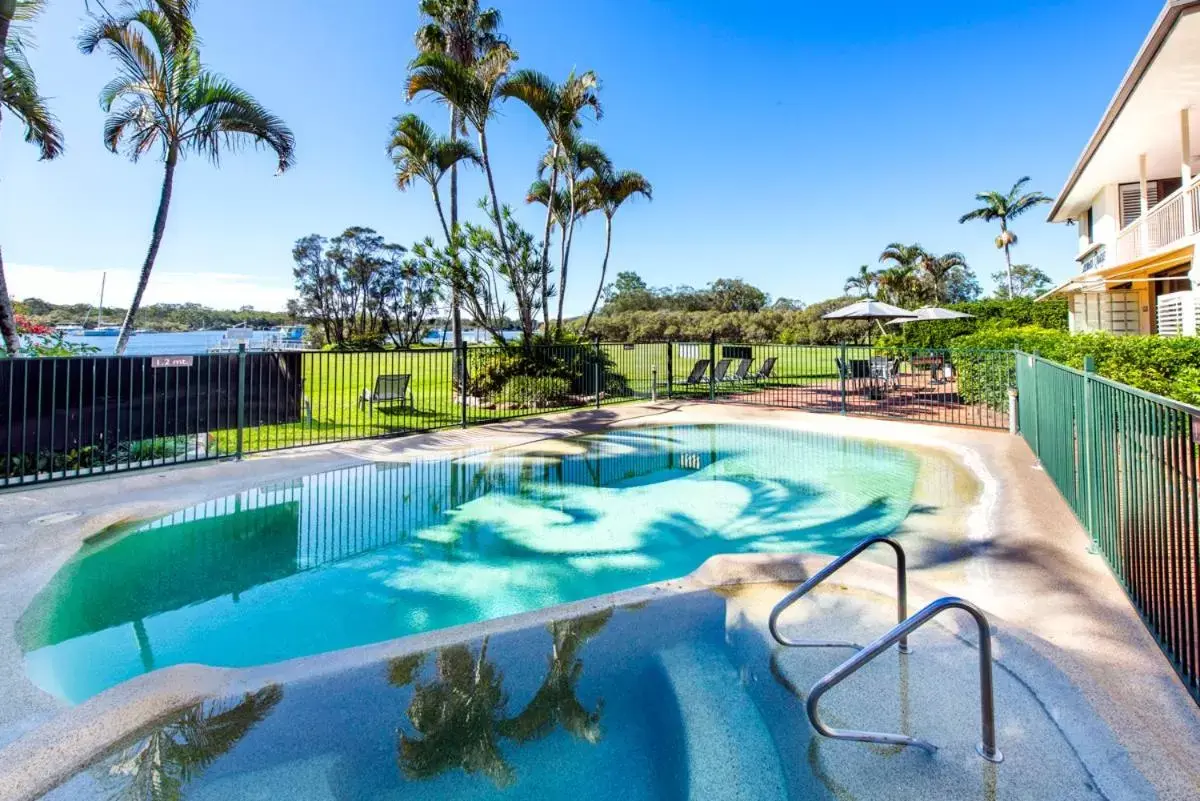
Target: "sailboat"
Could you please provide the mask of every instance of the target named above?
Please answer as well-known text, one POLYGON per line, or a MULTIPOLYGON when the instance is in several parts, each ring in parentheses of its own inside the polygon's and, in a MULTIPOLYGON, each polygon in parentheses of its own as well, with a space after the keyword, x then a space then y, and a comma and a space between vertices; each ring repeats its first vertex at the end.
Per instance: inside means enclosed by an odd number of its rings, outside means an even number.
POLYGON ((115 326, 105 326, 103 323, 103 312, 104 294, 107 274, 105 271, 102 275, 102 280, 96 326, 90 329, 86 329, 82 332, 85 337, 103 337, 118 336, 120 332, 120 328, 115 326))

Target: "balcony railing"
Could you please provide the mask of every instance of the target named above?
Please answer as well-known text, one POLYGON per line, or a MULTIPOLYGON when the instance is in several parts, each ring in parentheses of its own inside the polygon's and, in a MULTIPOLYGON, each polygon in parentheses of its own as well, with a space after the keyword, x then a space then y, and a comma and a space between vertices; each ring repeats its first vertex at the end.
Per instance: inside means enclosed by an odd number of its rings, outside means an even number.
POLYGON ((1122 264, 1153 255, 1188 237, 1200 230, 1200 179, 1190 186, 1174 192, 1140 218, 1119 233, 1117 243, 1117 263, 1122 264), (1190 215, 1188 211, 1189 200, 1191 208, 1190 215))

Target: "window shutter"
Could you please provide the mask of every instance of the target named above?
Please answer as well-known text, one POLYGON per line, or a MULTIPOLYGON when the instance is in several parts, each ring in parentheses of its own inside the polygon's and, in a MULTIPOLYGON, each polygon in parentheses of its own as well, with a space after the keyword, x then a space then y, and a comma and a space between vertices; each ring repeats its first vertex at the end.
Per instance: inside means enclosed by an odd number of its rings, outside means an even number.
POLYGON ((1141 213, 1140 188, 1138 184, 1122 184, 1120 189, 1121 225, 1122 229, 1126 228, 1138 219, 1141 213))

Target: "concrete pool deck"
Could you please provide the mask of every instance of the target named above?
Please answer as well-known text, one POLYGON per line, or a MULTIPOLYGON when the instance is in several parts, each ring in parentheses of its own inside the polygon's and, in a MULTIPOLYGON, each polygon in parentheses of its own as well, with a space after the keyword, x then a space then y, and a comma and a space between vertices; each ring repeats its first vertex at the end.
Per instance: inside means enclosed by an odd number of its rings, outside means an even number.
MULTIPOLYGON (((261 484, 374 461, 405 461, 473 451, 536 445, 540 449, 562 438, 618 426, 702 423, 766 424, 897 444, 935 455, 930 469, 954 470, 973 499, 962 508, 911 516, 904 526, 916 542, 910 569, 916 579, 939 593, 960 595, 1033 636, 1030 645, 1059 668, 1108 727, 1136 770, 1155 784, 1160 799, 1200 797, 1200 713, 1099 556, 1087 554, 1087 537, 1022 440, 1005 433, 737 406, 662 402, 506 422, 472 429, 315 448, 251 458, 244 461, 184 466, 0 493, 0 698, 0 746, 9 743, 62 713, 66 706, 29 683, 13 633, 14 623, 34 595, 75 552, 83 539, 115 523, 154 516, 261 484)), ((106 693, 132 699, 142 679, 106 693)), ((1053 715, 1054 699, 1043 699, 1053 715)))

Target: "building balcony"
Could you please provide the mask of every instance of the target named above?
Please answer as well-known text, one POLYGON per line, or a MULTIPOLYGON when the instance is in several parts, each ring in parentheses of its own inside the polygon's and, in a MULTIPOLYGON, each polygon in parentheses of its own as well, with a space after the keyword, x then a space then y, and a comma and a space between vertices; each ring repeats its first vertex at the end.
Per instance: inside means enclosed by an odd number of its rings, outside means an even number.
POLYGON ((1180 245, 1200 231, 1200 178, 1189 185, 1173 192, 1131 224, 1119 232, 1116 245, 1116 264, 1123 264, 1154 256, 1180 245))

